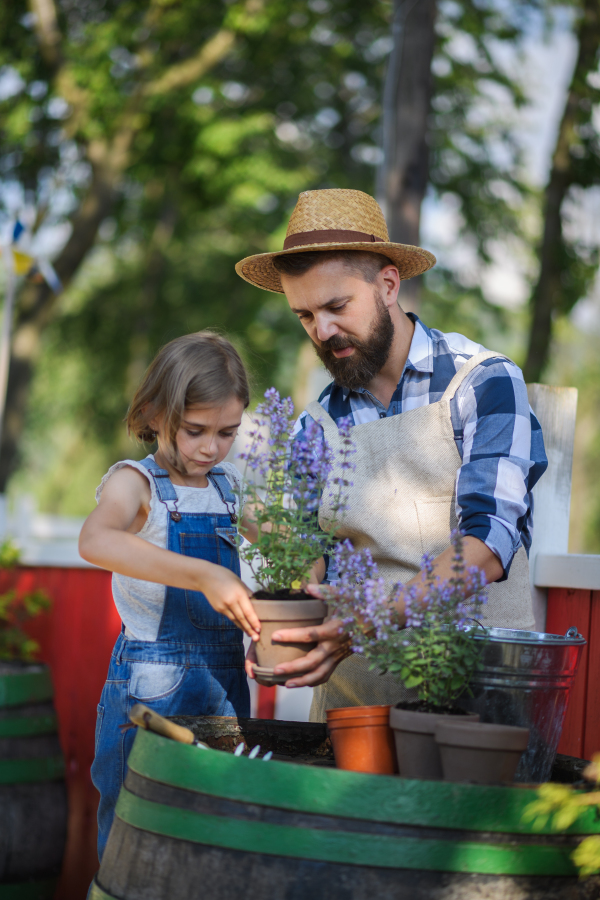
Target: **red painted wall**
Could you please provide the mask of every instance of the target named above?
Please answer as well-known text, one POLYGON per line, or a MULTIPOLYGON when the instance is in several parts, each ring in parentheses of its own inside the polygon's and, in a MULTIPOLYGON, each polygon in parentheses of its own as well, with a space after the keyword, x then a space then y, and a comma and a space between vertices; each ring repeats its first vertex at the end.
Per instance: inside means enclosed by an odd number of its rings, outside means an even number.
POLYGON ((41 587, 53 600, 52 609, 31 622, 27 630, 40 643, 40 658, 49 665, 52 673, 61 744, 65 757, 69 804, 69 817, 67 846, 63 870, 55 900, 85 900, 90 881, 98 867, 96 851, 96 816, 98 795, 91 782, 90 769, 94 754, 96 708, 106 676, 111 651, 121 624, 112 600, 110 573, 99 569, 48 567, 19 567, 14 571, 0 573, 0 593, 14 586, 20 594, 41 587))
POLYGON ((587 759, 600 750, 600 591, 551 588, 548 592, 546 632, 565 635, 568 628, 575 626, 588 642, 582 653, 578 670, 570 698, 558 752, 587 759))

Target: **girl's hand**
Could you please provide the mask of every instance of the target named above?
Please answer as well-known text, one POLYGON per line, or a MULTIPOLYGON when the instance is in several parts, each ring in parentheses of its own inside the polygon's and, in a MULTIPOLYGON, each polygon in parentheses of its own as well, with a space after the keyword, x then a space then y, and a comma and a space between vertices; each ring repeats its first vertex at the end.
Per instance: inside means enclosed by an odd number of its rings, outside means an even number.
POLYGON ((221 566, 212 565, 209 574, 203 574, 202 581, 202 590, 212 607, 218 612, 224 615, 240 628, 254 641, 258 641, 261 628, 260 621, 249 599, 251 592, 233 572, 221 566))

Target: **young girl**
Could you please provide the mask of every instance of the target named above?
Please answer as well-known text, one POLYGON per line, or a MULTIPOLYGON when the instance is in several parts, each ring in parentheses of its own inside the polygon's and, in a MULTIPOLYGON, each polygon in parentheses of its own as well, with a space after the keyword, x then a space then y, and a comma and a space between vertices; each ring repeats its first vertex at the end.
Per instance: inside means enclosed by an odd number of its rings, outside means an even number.
MULTIPOLYGON (((240 357, 228 341, 214 333, 202 332, 175 339, 163 348, 149 368, 133 400, 127 418, 128 429, 137 439, 159 443, 156 453, 139 462, 126 460, 112 466, 97 491, 98 504, 81 531, 80 554, 89 561, 113 572, 113 597, 123 625, 112 654, 108 675, 98 708, 92 781, 100 793, 98 852, 102 858, 134 733, 131 729, 122 733, 118 726, 128 722, 129 709, 137 702, 147 703, 161 715, 250 715, 249 692, 244 669, 242 630, 257 641, 260 624, 249 600, 249 591, 241 581, 236 536, 239 511, 235 491, 241 478, 231 463, 220 464, 232 445, 250 396, 247 377, 240 357)), ((256 527, 246 516, 242 523, 247 539, 256 539, 256 527)))

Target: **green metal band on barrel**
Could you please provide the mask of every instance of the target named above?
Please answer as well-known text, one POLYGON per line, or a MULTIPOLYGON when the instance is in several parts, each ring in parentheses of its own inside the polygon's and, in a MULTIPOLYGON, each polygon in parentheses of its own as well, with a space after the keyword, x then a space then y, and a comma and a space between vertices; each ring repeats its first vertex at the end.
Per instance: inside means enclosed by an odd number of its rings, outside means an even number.
POLYGON ((254 853, 380 868, 409 869, 500 875, 557 876, 573 876, 577 871, 568 857, 573 848, 554 845, 520 844, 497 844, 412 837, 397 837, 385 835, 306 828, 205 814, 151 802, 122 789, 116 807, 116 815, 127 824, 141 830, 180 840, 254 853))
POLYGON ((57 878, 10 884, 0 884, 0 900, 52 900, 56 890, 57 878))
POLYGON ((23 759, 0 759, 0 784, 10 784, 40 782, 58 780, 64 777, 65 767, 62 755, 46 757, 23 759))
POLYGON ((51 677, 48 669, 38 672, 26 672, 4 675, 0 675, 0 708, 50 700, 53 696, 53 689, 51 677))
POLYGON ((112 895, 105 892, 98 884, 96 880, 94 880, 87 900, 117 900, 112 895))
MULTIPOLYGON (((534 829, 531 822, 522 822, 523 809, 538 796, 532 788, 488 786, 412 780, 391 776, 373 775, 273 761, 267 764, 215 750, 203 750, 178 743, 139 728, 127 766, 142 776, 180 788, 217 797, 295 811, 388 823, 463 830, 518 834, 553 834, 552 828, 534 829)), ((596 820, 594 811, 590 809, 568 830, 569 834, 600 833, 600 821, 596 820)))
POLYGON ((54 714, 39 716, 23 716, 18 718, 4 719, 0 719, 0 738, 15 737, 25 737, 45 734, 56 733, 58 725, 56 714, 54 714))

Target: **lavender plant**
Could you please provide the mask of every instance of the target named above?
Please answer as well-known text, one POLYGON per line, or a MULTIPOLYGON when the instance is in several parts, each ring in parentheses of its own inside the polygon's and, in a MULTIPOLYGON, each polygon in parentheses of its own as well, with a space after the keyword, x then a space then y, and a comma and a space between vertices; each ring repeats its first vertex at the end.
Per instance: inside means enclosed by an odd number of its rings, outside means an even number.
POLYGON ((370 668, 397 676, 408 689, 414 688, 423 708, 430 710, 449 707, 466 688, 472 675, 478 668, 485 641, 475 639, 477 624, 472 621, 480 619, 486 598, 484 592, 485 578, 478 568, 465 568, 462 535, 457 530, 450 536, 454 551, 451 578, 444 582, 435 576, 432 557, 425 555, 422 561, 424 589, 397 584, 390 595, 368 550, 356 551, 348 540, 340 543, 334 554, 340 581, 329 591, 328 602, 335 605, 337 614, 351 635, 353 651, 362 655, 371 663, 370 668), (401 622, 396 600, 404 599, 406 623, 401 622))
POLYGON ((308 576, 313 565, 331 546, 331 538, 319 529, 318 510, 322 493, 327 489, 333 519, 331 527, 332 533, 344 512, 350 471, 354 468, 350 458, 355 451, 350 435, 350 420, 342 421, 339 426, 341 446, 336 459, 326 442, 321 428, 310 419, 301 438, 294 436, 293 404, 290 398, 282 399, 272 387, 264 395, 264 400, 256 409, 248 450, 239 456, 246 462, 244 502, 252 504, 259 534, 257 544, 240 546, 240 554, 250 565, 257 581, 265 591, 276 593, 289 589, 299 589, 308 576), (262 434, 268 429, 269 436, 265 446, 262 434), (337 475, 330 479, 334 464, 337 475))

